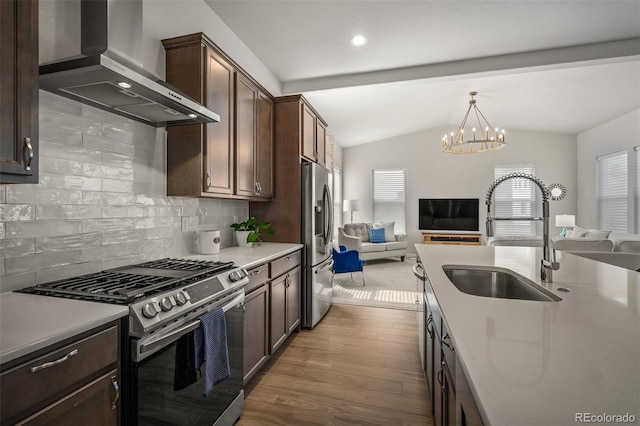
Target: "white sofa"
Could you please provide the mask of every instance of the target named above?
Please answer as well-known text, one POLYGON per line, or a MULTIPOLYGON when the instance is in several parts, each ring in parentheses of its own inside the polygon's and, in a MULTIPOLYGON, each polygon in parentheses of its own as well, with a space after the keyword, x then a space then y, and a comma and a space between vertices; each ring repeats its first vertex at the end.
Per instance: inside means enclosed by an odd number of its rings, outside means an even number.
POLYGON ((379 243, 371 243, 369 235, 369 228, 373 227, 373 223, 359 223, 345 224, 338 232, 338 239, 339 245, 342 245, 349 249, 357 250, 364 261, 368 260, 385 258, 399 256, 402 262, 407 254, 408 245, 406 241, 406 235, 399 234, 395 234, 393 227, 395 222, 384 222, 374 227, 385 227, 385 242, 379 243))
POLYGON ((640 234, 633 234, 584 229, 576 226, 567 237, 553 237, 552 242, 554 250, 573 251, 588 251, 611 252, 636 253, 640 253, 640 234))

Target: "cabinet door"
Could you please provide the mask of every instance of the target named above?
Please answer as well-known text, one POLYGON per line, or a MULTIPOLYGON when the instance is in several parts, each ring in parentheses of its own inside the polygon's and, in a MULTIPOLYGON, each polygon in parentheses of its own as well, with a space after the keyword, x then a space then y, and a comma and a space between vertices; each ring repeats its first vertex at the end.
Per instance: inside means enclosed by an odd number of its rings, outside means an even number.
POLYGON ((445 362, 445 371, 443 375, 444 386, 443 395, 443 424, 447 426, 456 426, 456 395, 454 387, 452 378, 445 362))
POLYGON ((38 177, 38 49, 38 0, 23 0, 21 1, 0 1, 0 108, 1 112, 0 117, 0 183, 38 183, 38 177))
POLYGON ((16 424, 19 425, 40 425, 47 424, 59 426, 75 426, 79 425, 88 426, 100 426, 119 425, 120 401, 120 386, 118 382, 118 370, 113 370, 47 407, 30 417, 16 424))
POLYGON ((316 161, 317 159, 315 142, 316 136, 316 117, 312 110, 306 105, 302 103, 302 125, 301 123, 302 131, 302 156, 312 161, 316 161))
POLYGON ((272 356, 284 341, 287 336, 286 305, 286 275, 274 279, 271 283, 270 292, 270 353, 272 356))
POLYGON ((273 197, 273 114, 274 110, 273 101, 263 93, 259 93, 257 101, 257 112, 258 118, 257 122, 256 161, 256 171, 259 196, 269 198, 273 197))
POLYGON ((459 361, 456 357, 456 372, 455 376, 456 392, 456 426, 482 426, 483 424, 480 414, 461 366, 459 361))
POLYGON ((206 106, 220 115, 220 122, 207 124, 205 130, 204 193, 233 194, 234 164, 234 110, 233 106, 234 92, 234 71, 231 65, 219 55, 209 48, 205 48, 206 55, 205 66, 205 73, 206 77, 204 90, 205 94, 206 106))
POLYGON ((425 374, 430 401, 433 415, 435 403, 434 393, 439 390, 434 383, 434 367, 437 371, 437 365, 435 365, 434 348, 434 338, 435 334, 434 330, 433 317, 430 310, 428 308, 428 304, 425 296, 425 362, 425 374))
POLYGON ((236 195, 253 196, 257 195, 257 190, 255 172, 255 162, 256 116, 257 88, 250 82, 241 75, 237 73, 236 99, 236 195))
POLYGON ((326 136, 326 129, 322 123, 317 119, 316 134, 316 155, 318 164, 326 165, 326 142, 325 140, 326 136))
POLYGON ((269 341, 268 343, 269 331, 269 285, 264 285, 246 296, 245 302, 244 329, 244 384, 246 384, 266 361, 268 357, 269 341))
POLYGON ((300 267, 297 268, 287 273, 285 278, 286 290, 286 314, 287 334, 289 334, 295 330, 300 323, 300 296, 301 276, 300 267))
POLYGON ((445 373, 444 368, 444 358, 441 353, 440 338, 436 332, 434 332, 433 346, 434 350, 434 370, 435 378, 433 388, 434 389, 433 396, 433 414, 434 426, 442 426, 444 416, 443 412, 444 376, 445 373))

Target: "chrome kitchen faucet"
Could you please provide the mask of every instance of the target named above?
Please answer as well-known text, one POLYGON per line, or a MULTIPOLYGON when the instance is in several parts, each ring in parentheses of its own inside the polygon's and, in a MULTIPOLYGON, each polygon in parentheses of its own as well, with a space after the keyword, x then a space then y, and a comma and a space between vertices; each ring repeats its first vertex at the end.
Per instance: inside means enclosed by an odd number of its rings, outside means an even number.
POLYGON ((540 179, 528 174, 520 172, 515 172, 504 175, 493 182, 487 193, 485 202, 487 206, 486 225, 487 237, 494 237, 494 221, 501 220, 517 221, 522 220, 543 221, 543 258, 541 261, 540 276, 542 281, 548 283, 553 283, 552 272, 559 269, 559 264, 555 258, 555 253, 550 246, 549 235, 549 192, 540 179), (492 195, 497 187, 504 182, 516 178, 528 179, 537 185, 542 194, 542 217, 491 217, 491 211, 492 195))

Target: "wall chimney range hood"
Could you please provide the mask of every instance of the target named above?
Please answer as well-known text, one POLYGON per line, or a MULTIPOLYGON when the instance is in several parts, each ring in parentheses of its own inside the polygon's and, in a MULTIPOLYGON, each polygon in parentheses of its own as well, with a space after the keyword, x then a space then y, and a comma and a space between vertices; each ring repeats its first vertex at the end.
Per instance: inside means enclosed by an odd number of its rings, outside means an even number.
POLYGON ((47 91, 156 127, 217 122, 221 119, 218 115, 143 69, 142 64, 143 53, 142 0, 52 0, 40 3, 40 88, 47 91))

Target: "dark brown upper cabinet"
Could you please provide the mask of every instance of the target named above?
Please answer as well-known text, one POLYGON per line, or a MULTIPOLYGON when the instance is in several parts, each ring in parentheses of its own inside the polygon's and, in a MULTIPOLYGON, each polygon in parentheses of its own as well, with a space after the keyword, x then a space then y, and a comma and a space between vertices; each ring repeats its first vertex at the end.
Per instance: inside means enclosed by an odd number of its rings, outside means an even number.
POLYGON ((0 184, 15 183, 38 183, 38 89, 38 0, 1 0, 0 6, 0 184))

